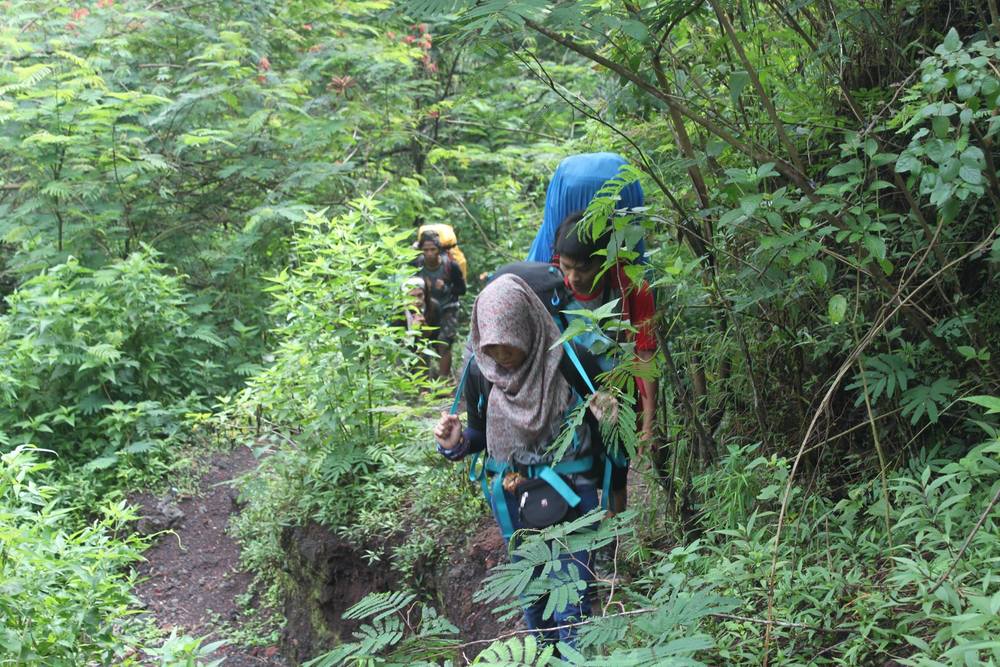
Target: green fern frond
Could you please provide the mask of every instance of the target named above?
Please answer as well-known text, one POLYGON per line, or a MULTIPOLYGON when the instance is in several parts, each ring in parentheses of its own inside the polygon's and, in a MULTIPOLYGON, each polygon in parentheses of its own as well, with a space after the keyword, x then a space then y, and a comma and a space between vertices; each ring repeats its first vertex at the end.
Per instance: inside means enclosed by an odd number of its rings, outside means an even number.
POLYGON ((472 664, 482 667, 542 667, 553 663, 554 646, 546 646, 539 650, 539 643, 533 635, 528 634, 499 642, 494 642, 478 655, 472 664))
POLYGON ((397 591, 378 592, 367 595, 344 613, 343 618, 347 620, 357 620, 372 617, 372 621, 376 622, 398 612, 407 606, 415 599, 416 595, 412 593, 406 593, 397 591))
POLYGON ((31 89, 46 78, 52 74, 52 66, 42 63, 38 63, 29 66, 14 68, 13 73, 18 78, 16 82, 0 87, 0 96, 9 95, 9 94, 31 89))

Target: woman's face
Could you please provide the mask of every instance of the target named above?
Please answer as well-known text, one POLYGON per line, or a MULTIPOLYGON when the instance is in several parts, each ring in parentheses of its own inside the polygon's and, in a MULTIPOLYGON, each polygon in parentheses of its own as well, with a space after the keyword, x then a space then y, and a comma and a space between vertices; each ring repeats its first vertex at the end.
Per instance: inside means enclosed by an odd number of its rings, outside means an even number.
POLYGON ((525 361, 527 354, 519 348, 512 345, 500 344, 491 344, 483 346, 483 352, 490 357, 500 366, 509 371, 517 370, 525 361))

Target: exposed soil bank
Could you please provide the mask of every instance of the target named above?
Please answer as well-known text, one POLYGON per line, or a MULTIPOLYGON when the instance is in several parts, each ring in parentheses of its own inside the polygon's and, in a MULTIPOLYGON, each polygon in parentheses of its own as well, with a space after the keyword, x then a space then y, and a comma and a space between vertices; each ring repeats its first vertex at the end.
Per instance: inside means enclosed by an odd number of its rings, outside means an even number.
MULTIPOLYGON (((286 530, 282 543, 288 554, 288 573, 293 583, 288 592, 284 608, 288 622, 283 652, 293 664, 313 657, 332 647, 341 638, 349 640, 358 623, 341 620, 342 613, 371 592, 396 590, 402 586, 386 561, 369 566, 362 556, 365 549, 348 544, 325 528, 316 524, 286 530)), ((489 605, 473 602, 472 597, 491 567, 506 557, 504 544, 492 519, 484 519, 483 525, 458 552, 450 554, 436 571, 420 572, 420 578, 428 587, 421 592, 423 598, 432 600, 438 611, 459 628, 463 641, 469 642, 494 637, 510 629, 512 624, 498 624, 491 613, 489 605)), ((471 644, 462 654, 470 661, 486 644, 471 644)))

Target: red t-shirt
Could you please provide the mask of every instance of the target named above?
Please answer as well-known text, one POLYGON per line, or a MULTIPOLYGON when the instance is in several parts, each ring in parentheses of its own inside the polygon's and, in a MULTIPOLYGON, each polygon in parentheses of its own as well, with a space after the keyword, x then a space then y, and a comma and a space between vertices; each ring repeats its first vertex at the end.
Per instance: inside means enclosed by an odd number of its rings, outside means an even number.
MULTIPOLYGON (((609 296, 609 300, 622 296, 622 319, 627 320, 636 328, 635 341, 637 351, 655 351, 658 347, 653 328, 653 316, 656 311, 652 292, 647 281, 643 280, 637 287, 627 276, 619 263, 606 275, 605 280, 611 279, 610 288, 618 293, 609 296)), ((581 295, 573 291, 568 282, 564 280, 567 288, 577 301, 590 302, 596 299, 603 299, 608 292, 605 281, 592 295, 581 295)))

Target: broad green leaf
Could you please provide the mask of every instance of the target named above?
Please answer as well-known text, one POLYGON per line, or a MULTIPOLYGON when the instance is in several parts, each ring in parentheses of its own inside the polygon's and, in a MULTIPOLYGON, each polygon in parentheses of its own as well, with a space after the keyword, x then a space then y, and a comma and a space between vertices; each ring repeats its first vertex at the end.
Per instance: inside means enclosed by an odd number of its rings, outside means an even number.
POLYGON ((1000 414, 1000 398, 994 396, 981 395, 972 396, 961 399, 986 408, 988 414, 1000 414))
POLYGON ((739 98, 749 81, 749 76, 747 72, 743 70, 736 70, 731 73, 729 83, 730 95, 733 106, 737 106, 739 98))
POLYGON ((828 317, 833 324, 838 324, 844 320, 847 308, 847 299, 841 295, 837 294, 830 298, 828 305, 828 317))

